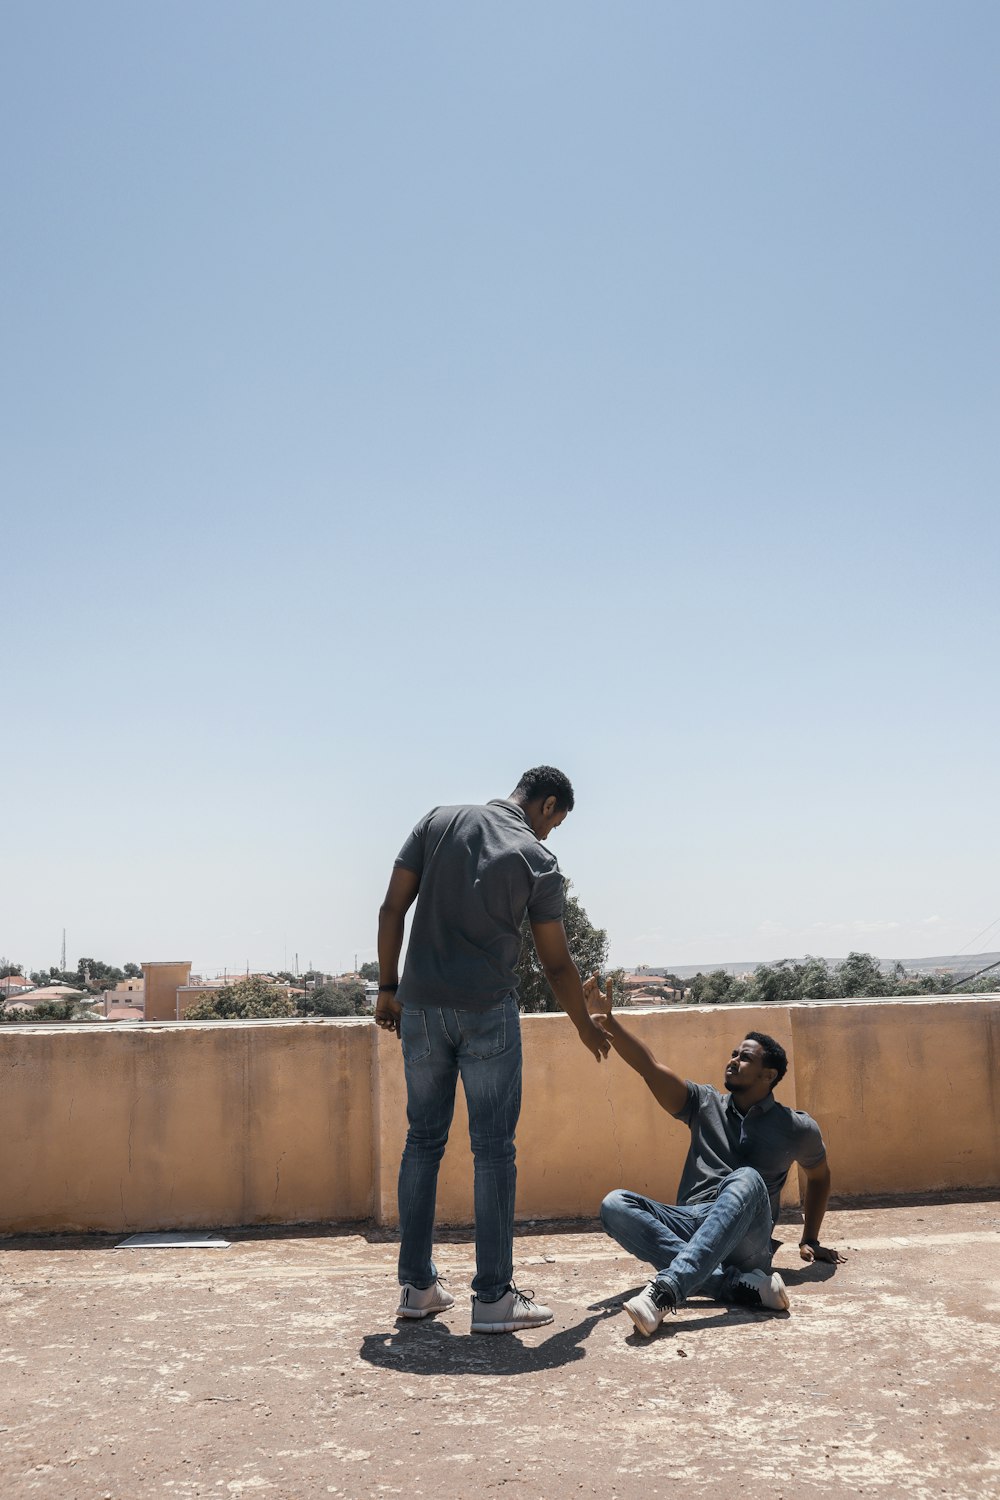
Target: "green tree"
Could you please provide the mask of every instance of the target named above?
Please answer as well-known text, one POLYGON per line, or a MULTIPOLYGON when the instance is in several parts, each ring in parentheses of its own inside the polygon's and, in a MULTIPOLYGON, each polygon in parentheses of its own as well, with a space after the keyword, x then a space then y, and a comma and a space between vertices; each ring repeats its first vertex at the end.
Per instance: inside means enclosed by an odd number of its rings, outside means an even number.
POLYGON ((369 961, 361 965, 359 971, 360 976, 363 980, 374 981, 378 981, 379 977, 379 967, 377 962, 369 961))
POLYGON ((823 958, 807 955, 802 966, 802 993, 800 998, 820 999, 837 997, 840 993, 839 985, 836 976, 831 973, 829 966, 823 958))
POLYGON ((295 1016, 294 1002, 284 991, 257 977, 247 977, 223 988, 190 1007, 186 1013, 186 1020, 226 1019, 240 1019, 295 1016))
POLYGON ((22 966, 4 959, 0 961, 0 979, 16 976, 23 977, 23 971, 22 966))
POLYGON ((142 978, 142 970, 141 966, 133 962, 126 962, 123 967, 123 977, 127 979, 130 978, 142 978))
POLYGON ((313 1014, 335 1017, 346 1017, 368 1014, 364 984, 354 980, 318 987, 299 998, 298 1009, 300 1014, 306 1015, 313 1014))
POLYGON ((79 976, 76 971, 63 971, 52 965, 48 970, 33 971, 30 976, 33 982, 40 987, 58 984, 64 984, 74 988, 78 988, 79 976))
POLYGON ((78 963, 77 970, 71 981, 94 994, 112 988, 125 977, 122 969, 92 958, 81 958, 78 963))
MULTIPOLYGON (((595 973, 603 976, 609 945, 606 931, 594 927, 577 897, 570 893, 567 882, 564 922, 569 950, 583 979, 595 973)), ((560 1009, 546 981, 537 957, 529 923, 525 917, 521 932, 521 945, 517 968, 519 980, 519 1005, 527 1012, 556 1011, 560 1009)), ((618 985, 620 994, 624 994, 623 971, 616 971, 619 976, 618 985)))
POLYGON ((745 999, 744 986, 726 971, 719 969, 706 974, 699 973, 691 980, 687 1003, 693 1005, 739 1003, 745 999))
POLYGON ((832 998, 840 993, 837 982, 830 972, 825 960, 808 955, 802 963, 786 959, 770 965, 759 965, 744 985, 744 993, 738 998, 746 1003, 759 1004, 794 1004, 806 998, 832 998))
POLYGON ((15 1013, 10 1019, 15 1019, 23 1023, 50 1022, 67 1022, 73 1020, 76 1010, 77 1001, 75 997, 68 997, 64 1000, 39 1002, 30 1013, 15 1013))
POLYGON ((79 1021, 90 1022, 96 1020, 93 1005, 80 1003, 90 997, 78 992, 57 1000, 42 1001, 34 1005, 30 1011, 10 1010, 5 1003, 0 1002, 0 1024, 11 1024, 61 1023, 79 1021))
POLYGON ((897 992, 897 985, 892 978, 884 973, 878 959, 871 954, 853 952, 834 970, 840 994, 846 997, 859 996, 883 996, 897 992))

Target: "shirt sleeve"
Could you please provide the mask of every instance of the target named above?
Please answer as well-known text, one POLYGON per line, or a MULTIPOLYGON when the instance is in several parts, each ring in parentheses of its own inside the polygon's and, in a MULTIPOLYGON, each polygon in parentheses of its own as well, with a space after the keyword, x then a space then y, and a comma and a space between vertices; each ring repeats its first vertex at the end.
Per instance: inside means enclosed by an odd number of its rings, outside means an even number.
POLYGON ((795 1159, 797 1163, 806 1169, 811 1169, 821 1163, 826 1158, 826 1149, 819 1126, 809 1115, 797 1111, 797 1122, 799 1126, 795 1159))
POLYGON ((425 838, 426 832, 433 812, 425 815, 416 825, 406 840, 395 860, 395 865, 404 867, 419 875, 423 873, 425 838))
POLYGON ((687 1101, 680 1111, 672 1117, 690 1126, 701 1109, 702 1098, 699 1086, 690 1080, 686 1080, 686 1086, 688 1093, 687 1101))
POLYGON ((527 908, 529 922, 538 923, 563 920, 565 901, 565 882, 560 870, 556 868, 539 876, 536 880, 527 908))

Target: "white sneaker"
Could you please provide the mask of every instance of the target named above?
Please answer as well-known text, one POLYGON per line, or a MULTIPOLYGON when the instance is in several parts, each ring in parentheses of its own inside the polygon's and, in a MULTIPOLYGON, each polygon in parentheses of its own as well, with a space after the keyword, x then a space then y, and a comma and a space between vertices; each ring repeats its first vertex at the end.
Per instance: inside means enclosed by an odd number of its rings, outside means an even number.
POLYGON ((401 1288, 399 1305, 396 1312, 397 1318, 421 1319, 435 1313, 444 1311, 454 1306, 455 1298, 443 1288, 439 1279, 435 1281, 429 1288, 420 1289, 408 1283, 404 1283, 401 1288))
POLYGON ((732 1285, 729 1292, 730 1300, 736 1304, 764 1310, 784 1311, 789 1309, 789 1296, 783 1280, 778 1273, 771 1273, 761 1270, 743 1271, 732 1285))
POLYGON ((673 1291, 664 1281, 651 1280, 642 1292, 624 1302, 623 1307, 639 1332, 648 1337, 652 1335, 669 1313, 676 1313, 676 1302, 673 1291))
POLYGON ((550 1308, 534 1303, 532 1292, 521 1293, 512 1283, 505 1295, 493 1302, 483 1302, 473 1294, 471 1331, 475 1333, 494 1334, 507 1333, 549 1324, 554 1319, 550 1308))

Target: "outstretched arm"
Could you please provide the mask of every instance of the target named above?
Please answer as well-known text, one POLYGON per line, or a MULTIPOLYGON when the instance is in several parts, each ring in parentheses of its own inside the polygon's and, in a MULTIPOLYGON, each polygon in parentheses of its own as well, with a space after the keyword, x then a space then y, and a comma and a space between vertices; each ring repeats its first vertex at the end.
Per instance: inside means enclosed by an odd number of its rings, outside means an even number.
POLYGON ((588 1007, 600 1020, 610 1038, 613 1049, 643 1080, 661 1106, 672 1115, 678 1114, 686 1105, 688 1098, 687 1083, 669 1068, 658 1062, 650 1050, 624 1027, 611 1010, 611 983, 609 979, 606 990, 602 993, 596 976, 592 976, 585 984, 584 989, 588 1007))
POLYGON ((416 873, 402 866, 395 865, 384 900, 379 910, 378 933, 379 985, 392 985, 392 990, 380 990, 375 1007, 375 1021, 381 1028, 399 1033, 401 1009, 395 997, 395 988, 398 983, 398 966, 404 932, 406 913, 416 898, 419 887, 419 878, 416 873))
POLYGON ((804 1202, 804 1224, 799 1248, 802 1259, 808 1262, 823 1261, 836 1264, 844 1262, 845 1258, 839 1251, 819 1244, 819 1235, 831 1189, 831 1173, 826 1157, 813 1168, 803 1168, 806 1178, 806 1186, 804 1202))
POLYGON ((540 964, 557 1001, 572 1021, 581 1040, 599 1063, 607 1056, 609 1049, 608 1033, 601 1018, 596 1019, 590 1015, 585 999, 580 974, 569 950, 565 930, 561 920, 530 924, 540 964))

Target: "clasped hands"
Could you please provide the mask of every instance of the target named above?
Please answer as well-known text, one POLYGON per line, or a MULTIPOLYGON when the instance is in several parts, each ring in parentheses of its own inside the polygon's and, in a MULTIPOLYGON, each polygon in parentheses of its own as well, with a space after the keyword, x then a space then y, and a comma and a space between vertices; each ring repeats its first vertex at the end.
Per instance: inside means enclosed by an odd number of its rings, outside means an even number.
POLYGON ((589 1013, 596 1019, 600 1020, 609 1017, 612 1009, 612 981, 608 980, 604 990, 601 989, 598 974, 593 974, 583 982, 583 992, 589 1013))

